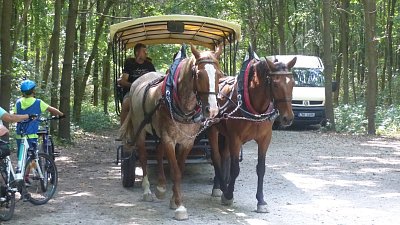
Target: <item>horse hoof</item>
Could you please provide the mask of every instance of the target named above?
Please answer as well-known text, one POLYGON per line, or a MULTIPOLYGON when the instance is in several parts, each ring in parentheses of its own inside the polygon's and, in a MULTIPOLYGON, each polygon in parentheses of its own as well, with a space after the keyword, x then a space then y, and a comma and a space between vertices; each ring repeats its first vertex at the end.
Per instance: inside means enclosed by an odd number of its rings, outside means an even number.
POLYGON ((175 201, 176 200, 172 199, 170 201, 170 209, 177 209, 178 208, 176 204, 175 205, 175 201))
POLYGON ((155 193, 155 194, 158 199, 165 199, 166 194, 166 190, 165 188, 161 188, 157 187, 155 193))
POLYGON ((175 215, 174 218, 177 220, 181 221, 182 220, 187 220, 188 218, 188 216, 186 208, 183 206, 178 207, 175 211, 175 215))
POLYGON ((151 193, 147 193, 149 194, 144 194, 143 197, 143 201, 150 202, 154 201, 153 197, 151 193))
POLYGON ((269 213, 268 206, 269 205, 266 204, 262 205, 257 205, 257 211, 255 212, 260 213, 269 213))
POLYGON ((222 205, 226 205, 229 206, 233 204, 233 198, 231 199, 224 198, 226 197, 223 195, 221 197, 221 201, 222 205))
POLYGON ((212 192, 212 196, 215 197, 221 197, 222 195, 222 191, 219 189, 213 189, 212 192))

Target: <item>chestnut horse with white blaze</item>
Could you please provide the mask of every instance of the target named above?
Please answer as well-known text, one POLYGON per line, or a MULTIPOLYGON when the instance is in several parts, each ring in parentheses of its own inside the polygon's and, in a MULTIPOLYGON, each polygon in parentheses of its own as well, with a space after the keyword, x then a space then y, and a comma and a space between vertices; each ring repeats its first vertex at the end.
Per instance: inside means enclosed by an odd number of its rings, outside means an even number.
POLYGON ((296 58, 293 58, 290 62, 286 64, 278 62, 274 63, 267 59, 260 60, 253 58, 244 62, 241 73, 238 77, 232 78, 225 78, 221 80, 219 98, 220 112, 225 119, 219 123, 212 126, 209 131, 209 139, 212 150, 212 158, 215 171, 214 185, 212 195, 221 197, 222 204, 229 205, 233 203, 233 194, 235 181, 239 174, 239 161, 241 146, 245 143, 251 140, 255 140, 258 146, 258 162, 256 168, 258 179, 257 192, 256 196, 257 200, 257 212, 268 212, 267 204, 264 200, 263 187, 263 182, 265 171, 265 161, 266 153, 272 137, 272 126, 279 112, 280 124, 284 126, 288 126, 292 123, 294 116, 291 103, 294 83, 293 75, 289 70, 296 64, 296 58))
POLYGON ((218 84, 219 79, 222 75, 219 63, 219 58, 222 52, 222 45, 215 52, 209 51, 201 52, 191 45, 192 57, 183 59, 179 63, 175 71, 171 71, 169 75, 153 72, 147 73, 136 80, 132 85, 130 91, 130 98, 131 104, 129 113, 120 130, 122 139, 136 143, 137 151, 143 171, 143 179, 142 186, 144 191, 143 195, 144 201, 152 201, 152 195, 147 170, 147 152, 145 146, 146 132, 160 138, 160 143, 157 148, 157 157, 159 170, 158 184, 156 188, 156 195, 159 199, 164 197, 166 190, 166 179, 164 175, 163 160, 164 152, 168 160, 173 184, 173 195, 170 202, 170 208, 175 209, 175 219, 182 220, 188 218, 187 211, 182 202, 181 188, 180 186, 186 159, 193 146, 195 138, 203 126, 201 122, 205 120, 210 120, 217 115, 219 109, 217 104, 218 84))

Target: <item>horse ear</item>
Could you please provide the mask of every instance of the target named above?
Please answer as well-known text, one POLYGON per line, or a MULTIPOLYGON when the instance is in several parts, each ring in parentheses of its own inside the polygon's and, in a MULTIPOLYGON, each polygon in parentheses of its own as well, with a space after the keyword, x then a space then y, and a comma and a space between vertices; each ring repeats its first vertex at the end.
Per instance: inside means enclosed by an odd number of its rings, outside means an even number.
POLYGON ((193 55, 194 55, 196 59, 200 58, 200 54, 196 48, 195 48, 193 44, 189 45, 191 46, 191 51, 193 55))
POLYGON ((220 59, 220 57, 222 53, 223 48, 223 44, 222 43, 218 46, 217 47, 215 51, 215 55, 217 59, 220 59))
POLYGON ((266 58, 266 61, 270 71, 275 71, 276 69, 275 64, 273 62, 266 58))
POLYGON ((297 58, 298 57, 294 57, 291 61, 287 63, 287 65, 288 69, 294 68, 292 67, 296 64, 297 58))

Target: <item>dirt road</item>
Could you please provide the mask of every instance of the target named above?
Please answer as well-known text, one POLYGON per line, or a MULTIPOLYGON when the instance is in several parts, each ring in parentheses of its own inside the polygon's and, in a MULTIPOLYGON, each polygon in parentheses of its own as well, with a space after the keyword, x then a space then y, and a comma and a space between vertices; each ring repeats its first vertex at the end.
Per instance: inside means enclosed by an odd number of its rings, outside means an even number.
MULTIPOLYGON (((400 224, 400 140, 372 137, 359 137, 320 133, 316 131, 274 131, 273 140, 267 155, 267 169, 264 183, 266 200, 269 205, 270 213, 262 214, 256 213, 256 178, 255 167, 257 160, 256 146, 254 142, 247 143, 244 147, 244 158, 236 186, 234 203, 232 207, 221 206, 219 199, 211 197, 213 170, 210 165, 196 165, 188 166, 183 179, 184 202, 189 214, 189 220, 180 222, 173 219, 174 211, 169 209, 169 199, 146 202, 141 201, 140 183, 130 189, 123 188, 120 179, 120 167, 114 164, 115 156, 115 133, 102 135, 85 134, 76 141, 81 144, 71 148, 61 148, 62 157, 58 158, 59 184, 55 198, 44 206, 34 206, 29 203, 18 202, 13 220, 2 224, 139 224, 286 224, 361 224, 400 224)), ((172 196, 169 183, 167 196, 172 196)))

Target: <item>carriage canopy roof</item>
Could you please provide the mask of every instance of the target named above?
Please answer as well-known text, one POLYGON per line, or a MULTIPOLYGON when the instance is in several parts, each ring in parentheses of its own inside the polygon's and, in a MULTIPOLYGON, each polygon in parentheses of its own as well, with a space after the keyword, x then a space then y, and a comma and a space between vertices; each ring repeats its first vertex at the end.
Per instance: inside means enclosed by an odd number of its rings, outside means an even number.
POLYGON ((227 44, 233 42, 239 41, 241 36, 241 30, 240 25, 222 20, 213 18, 189 15, 165 15, 163 16, 156 16, 140 18, 122 22, 117 24, 111 25, 110 30, 110 34, 112 39, 121 43, 127 48, 131 48, 138 42, 148 45, 157 44, 182 44, 182 43, 198 45, 212 49, 218 44, 223 43, 227 44))

